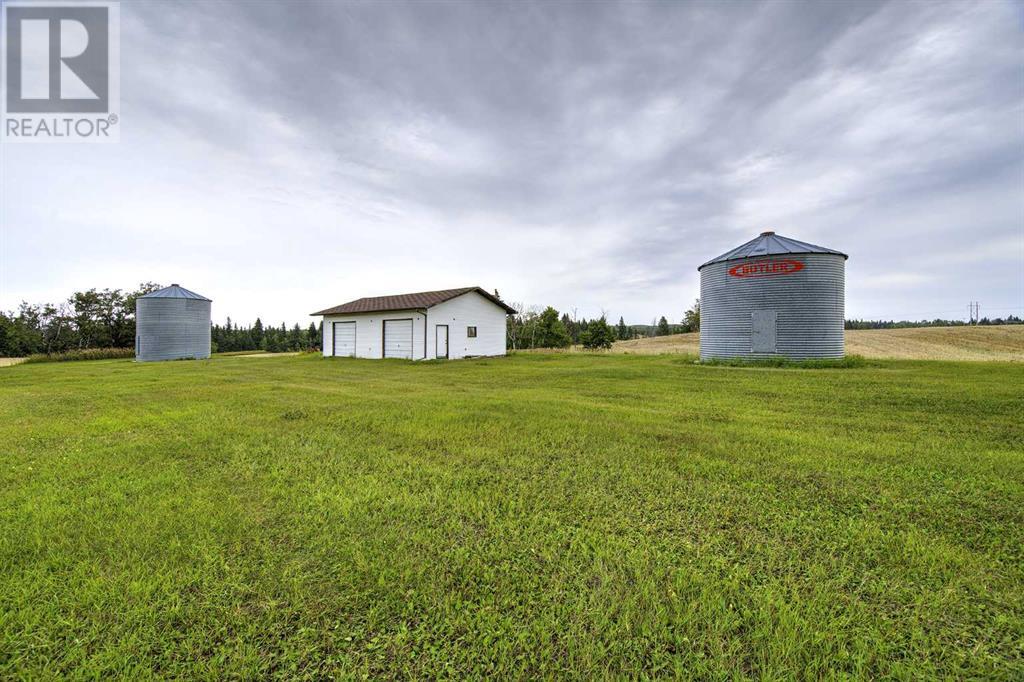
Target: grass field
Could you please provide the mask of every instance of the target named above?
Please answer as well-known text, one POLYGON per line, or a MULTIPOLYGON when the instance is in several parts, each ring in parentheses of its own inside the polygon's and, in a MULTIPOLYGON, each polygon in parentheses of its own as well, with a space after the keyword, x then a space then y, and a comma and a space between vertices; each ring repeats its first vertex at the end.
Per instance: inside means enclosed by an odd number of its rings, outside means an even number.
MULTIPOLYGON (((1024 325, 993 326, 933 327, 880 330, 846 330, 846 353, 871 358, 894 359, 969 360, 994 360, 1016 362, 1024 362, 1024 325)), ((640 339, 616 343, 613 351, 637 354, 651 354, 672 353, 697 354, 699 350, 699 334, 694 333, 640 339)))
POLYGON ((144 364, 118 360, 13 366, 0 373, 0 678, 77 677, 268 678, 272 677, 577 678, 670 675, 692 678, 1024 679, 1024 373, 1020 364, 886 361, 859 368, 821 370, 705 367, 684 356, 562 354, 437 363, 321 359, 311 355, 144 364))

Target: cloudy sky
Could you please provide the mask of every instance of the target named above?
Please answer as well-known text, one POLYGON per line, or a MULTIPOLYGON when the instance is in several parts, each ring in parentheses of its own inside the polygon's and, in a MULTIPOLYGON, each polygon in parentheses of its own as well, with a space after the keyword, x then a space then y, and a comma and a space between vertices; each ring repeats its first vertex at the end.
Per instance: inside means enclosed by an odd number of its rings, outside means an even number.
POLYGON ((504 299, 644 323, 661 314, 677 320, 699 292, 697 265, 767 230, 848 252, 847 316, 870 318, 965 317, 969 300, 981 300, 983 315, 1024 314, 1024 10, 1022 4, 994 0, 970 3, 852 2, 816 3, 502 3, 123 2, 121 10, 121 138, 116 145, 3 145, 0 216, 0 309, 22 301, 60 301, 75 289, 176 282, 213 298, 216 319, 309 322, 308 312, 362 296, 472 285, 499 289, 504 299))

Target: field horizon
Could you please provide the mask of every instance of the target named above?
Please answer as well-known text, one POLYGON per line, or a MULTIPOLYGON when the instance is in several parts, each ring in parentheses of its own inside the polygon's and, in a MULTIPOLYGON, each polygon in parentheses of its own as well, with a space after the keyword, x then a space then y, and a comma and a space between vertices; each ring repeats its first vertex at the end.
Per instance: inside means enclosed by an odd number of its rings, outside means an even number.
MULTIPOLYGON (((948 327, 922 327, 890 329, 846 330, 846 354, 877 359, 972 361, 989 361, 1024 362, 1024 325, 990 325, 966 326, 948 327)), ((643 354, 699 354, 699 332, 694 332, 615 342, 612 352, 643 354)))
POLYGON ((1020 679, 1024 672, 1024 446, 1019 363, 880 361, 845 369, 775 369, 700 366, 686 356, 571 353, 423 363, 296 356, 153 363, 118 360, 12 366, 0 371, 0 434, 5 444, 0 490, 0 677, 381 678, 603 678, 673 676, 685 678, 1020 679))

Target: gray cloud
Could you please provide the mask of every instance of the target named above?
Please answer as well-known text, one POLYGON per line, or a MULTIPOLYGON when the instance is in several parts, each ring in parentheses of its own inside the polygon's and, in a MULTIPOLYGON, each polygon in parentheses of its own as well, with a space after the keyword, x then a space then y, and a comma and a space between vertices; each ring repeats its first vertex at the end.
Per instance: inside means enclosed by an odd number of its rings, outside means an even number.
POLYGON ((60 296, 73 287, 129 285, 141 279, 177 279, 215 299, 215 315, 298 320, 309 310, 367 294, 478 283, 515 300, 621 314, 639 323, 661 314, 677 317, 697 293, 696 266, 767 228, 849 252, 848 313, 866 317, 954 315, 976 298, 994 314, 1024 313, 1024 219, 1021 193, 1024 92, 1021 20, 1013 5, 998 3, 263 3, 133 3, 122 6, 122 142, 101 148, 7 148, 0 304, 60 296))

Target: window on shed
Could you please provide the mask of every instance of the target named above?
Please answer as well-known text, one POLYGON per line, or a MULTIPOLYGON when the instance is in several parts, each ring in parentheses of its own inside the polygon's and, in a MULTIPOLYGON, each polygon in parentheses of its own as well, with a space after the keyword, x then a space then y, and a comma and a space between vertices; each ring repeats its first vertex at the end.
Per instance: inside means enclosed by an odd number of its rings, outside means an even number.
POLYGON ((467 326, 467 338, 477 338, 477 326, 467 326))

